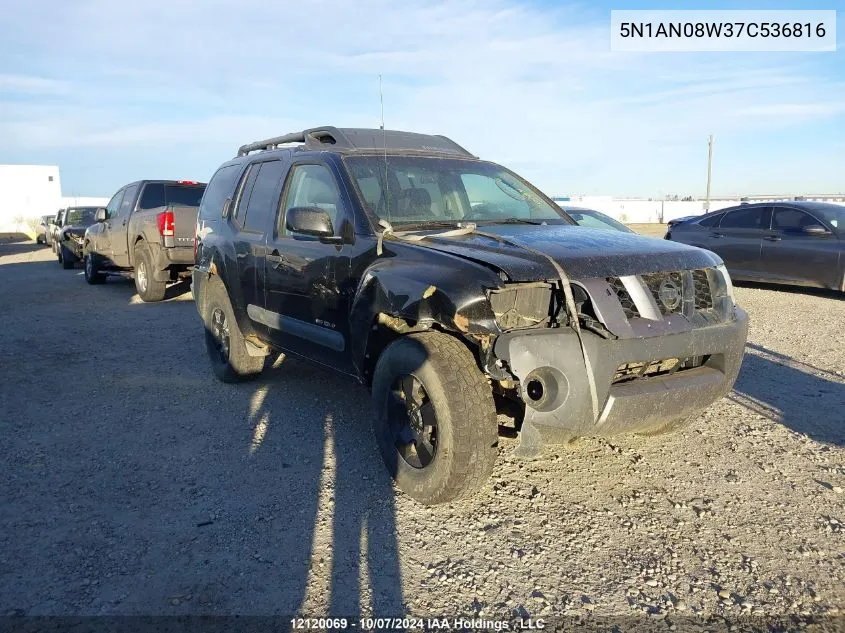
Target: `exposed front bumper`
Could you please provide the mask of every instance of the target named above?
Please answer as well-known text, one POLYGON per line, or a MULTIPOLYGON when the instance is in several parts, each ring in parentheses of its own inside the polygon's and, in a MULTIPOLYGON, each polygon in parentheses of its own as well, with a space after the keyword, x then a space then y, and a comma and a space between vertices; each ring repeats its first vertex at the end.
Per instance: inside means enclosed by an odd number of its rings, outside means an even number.
POLYGON ((748 316, 742 309, 736 307, 736 318, 727 322, 661 336, 607 340, 589 332, 582 333, 594 374, 598 399, 598 417, 594 419, 588 379, 579 343, 575 333, 568 329, 550 329, 507 333, 498 338, 495 345, 495 356, 505 360, 521 382, 522 396, 527 405, 523 429, 525 439, 534 434, 535 441, 558 443, 577 436, 604 436, 618 433, 646 431, 697 414, 730 391, 736 379, 743 359, 748 327, 748 316), (668 375, 636 378, 628 382, 612 383, 618 367, 626 363, 688 358, 709 356, 702 366, 668 375), (534 400, 527 391, 532 378, 539 378, 544 397, 534 400))

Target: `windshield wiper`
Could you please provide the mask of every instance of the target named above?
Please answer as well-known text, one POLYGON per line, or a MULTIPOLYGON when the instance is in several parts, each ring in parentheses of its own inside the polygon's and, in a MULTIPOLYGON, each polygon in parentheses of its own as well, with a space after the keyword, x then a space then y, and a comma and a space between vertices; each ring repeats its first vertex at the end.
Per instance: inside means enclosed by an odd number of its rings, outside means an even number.
POLYGON ((398 231, 417 230, 423 230, 446 227, 455 228, 460 224, 460 221, 452 221, 433 220, 429 221, 422 221, 397 224, 394 228, 398 231))
POLYGON ((481 222, 487 223, 494 224, 520 224, 541 225, 547 222, 544 220, 538 220, 513 217, 503 219, 499 220, 485 220, 481 222))

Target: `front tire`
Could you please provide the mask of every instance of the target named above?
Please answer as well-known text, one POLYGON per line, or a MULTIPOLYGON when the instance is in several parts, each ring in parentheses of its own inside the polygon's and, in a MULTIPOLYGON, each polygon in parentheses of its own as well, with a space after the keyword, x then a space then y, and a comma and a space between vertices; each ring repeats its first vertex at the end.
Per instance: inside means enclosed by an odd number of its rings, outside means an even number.
POLYGON ((134 277, 137 293, 144 302, 157 302, 163 300, 166 292, 166 282, 154 280, 154 276, 155 268, 153 262, 152 254, 148 246, 141 244, 135 248, 135 270, 134 277))
POLYGON ((99 271, 99 265, 97 256, 94 252, 90 252, 84 256, 84 275, 88 284, 92 285, 96 285, 104 283, 106 279, 106 275, 99 271))
POLYGON ((251 379, 259 375, 264 367, 265 357, 253 357, 248 354, 245 341, 233 313, 233 309, 224 285, 217 276, 213 276, 206 283, 206 296, 203 302, 202 315, 205 328, 205 339, 207 352, 215 375, 223 383, 234 383, 251 379))
POLYGON ((447 502, 471 495, 483 486, 491 474, 497 454, 498 428, 492 392, 469 349, 451 336, 436 331, 404 336, 391 343, 380 356, 374 374, 372 394, 375 411, 374 433, 385 464, 401 490, 419 502, 429 505, 447 502))
POLYGON ((73 269, 76 262, 76 258, 71 251, 62 245, 60 245, 59 257, 59 261, 65 270, 73 269))

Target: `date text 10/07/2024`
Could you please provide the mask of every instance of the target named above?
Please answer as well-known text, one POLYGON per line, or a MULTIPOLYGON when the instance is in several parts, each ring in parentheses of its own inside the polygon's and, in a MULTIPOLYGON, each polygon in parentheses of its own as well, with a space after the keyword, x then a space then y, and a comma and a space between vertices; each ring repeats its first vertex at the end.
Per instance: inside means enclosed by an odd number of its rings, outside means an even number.
POLYGON ((289 621, 293 630, 319 630, 323 631, 356 629, 366 631, 393 630, 397 629, 412 630, 468 630, 491 631, 535 631, 545 629, 546 625, 544 619, 522 618, 511 620, 488 620, 480 618, 374 618, 365 617, 357 619, 341 618, 293 618, 289 621))

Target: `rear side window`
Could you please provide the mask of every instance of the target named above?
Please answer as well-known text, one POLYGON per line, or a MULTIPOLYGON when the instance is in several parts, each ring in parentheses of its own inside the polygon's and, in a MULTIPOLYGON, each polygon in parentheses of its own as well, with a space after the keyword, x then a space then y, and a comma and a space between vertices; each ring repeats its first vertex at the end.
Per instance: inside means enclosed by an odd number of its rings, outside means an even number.
POLYGON ((233 192, 239 171, 240 165, 230 165, 221 168, 215 173, 205 190, 201 201, 200 215, 206 217, 213 215, 219 218, 222 214, 222 209, 226 199, 233 195, 233 192))
POLYGON ((258 164, 257 174, 251 193, 243 222, 244 230, 262 233, 266 231, 270 217, 275 215, 275 211, 278 206, 278 194, 279 186, 283 172, 283 165, 281 161, 271 161, 258 164))
POLYGON ((703 219, 699 223, 699 225, 707 227, 713 227, 717 226, 724 215, 723 213, 718 213, 703 219))
POLYGON ((242 179, 237 196, 234 211, 232 215, 242 224, 245 216, 247 207, 254 183, 257 176, 260 164, 254 163, 249 166, 242 179))
POLYGON ((762 228, 762 222, 765 210, 764 206, 755 208, 741 209, 726 214, 720 224, 720 228, 733 228, 756 229, 762 228))

